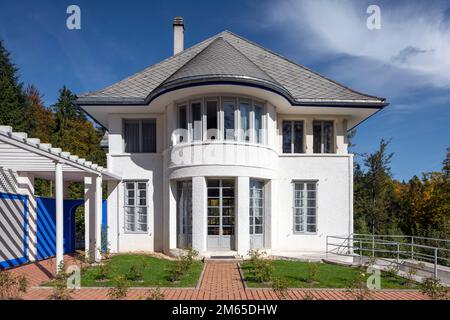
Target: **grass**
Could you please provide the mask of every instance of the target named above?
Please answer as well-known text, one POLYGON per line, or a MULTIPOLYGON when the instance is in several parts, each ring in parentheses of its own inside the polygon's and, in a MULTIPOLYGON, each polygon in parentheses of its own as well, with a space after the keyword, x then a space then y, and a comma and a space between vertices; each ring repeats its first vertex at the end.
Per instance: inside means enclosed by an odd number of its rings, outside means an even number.
MULTIPOLYGON (((170 279, 170 269, 174 267, 176 261, 157 258, 151 256, 139 254, 128 254, 124 255, 119 255, 112 257, 110 261, 106 262, 107 276, 105 280, 95 280, 101 267, 94 266, 83 269, 81 273, 81 287, 110 287, 114 286, 114 278, 120 275, 124 276, 128 273, 132 265, 136 266, 139 271, 142 272, 142 279, 135 281, 128 280, 129 287, 195 287, 202 271, 203 267, 203 263, 199 261, 194 261, 187 274, 180 279, 181 280, 173 283, 170 279)), ((44 285, 51 285, 50 282, 44 285)))
MULTIPOLYGON (((273 277, 278 278, 282 278, 286 280, 289 288, 348 288, 350 284, 355 278, 358 272, 358 268, 341 266, 322 263, 315 263, 318 269, 318 273, 314 282, 308 280, 308 262, 280 260, 273 260, 273 277)), ((418 289, 416 282, 409 285, 409 280, 397 276, 391 277, 382 271, 381 276, 381 289, 418 289)), ((270 287, 271 283, 259 283, 255 281, 252 275, 250 262, 246 261, 241 266, 244 277, 248 286, 256 288, 261 287, 270 287)))

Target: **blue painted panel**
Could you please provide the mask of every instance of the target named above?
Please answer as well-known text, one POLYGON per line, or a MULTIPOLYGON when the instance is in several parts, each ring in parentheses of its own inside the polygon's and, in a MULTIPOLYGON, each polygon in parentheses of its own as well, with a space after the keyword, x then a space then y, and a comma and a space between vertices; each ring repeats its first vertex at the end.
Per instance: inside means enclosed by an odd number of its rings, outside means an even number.
POLYGON ((104 200, 102 202, 102 250, 105 251, 106 251, 108 244, 106 239, 107 239, 108 226, 107 217, 107 202, 108 201, 104 200))
MULTIPOLYGON (((55 199, 37 197, 37 259, 40 260, 48 258, 56 255, 56 203, 55 199)), ((84 200, 64 200, 63 208, 64 207, 63 219, 64 229, 64 238, 63 242, 64 246, 64 253, 73 253, 75 250, 75 214, 76 208, 84 203, 84 200)))
POLYGON ((23 257, 18 257, 13 259, 0 261, 0 269, 8 268, 20 265, 28 262, 28 243, 27 239, 28 219, 28 200, 27 196, 23 195, 3 193, 0 193, 0 199, 7 200, 19 200, 23 202, 23 242, 23 257))

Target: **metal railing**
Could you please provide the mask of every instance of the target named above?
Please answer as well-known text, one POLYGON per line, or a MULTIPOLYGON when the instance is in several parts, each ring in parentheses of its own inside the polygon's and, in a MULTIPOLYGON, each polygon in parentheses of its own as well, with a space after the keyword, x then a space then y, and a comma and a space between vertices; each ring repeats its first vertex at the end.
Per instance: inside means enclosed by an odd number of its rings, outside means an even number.
POLYGON ((430 272, 421 264, 426 263, 432 264, 433 268, 432 272, 434 277, 438 277, 438 266, 450 266, 450 240, 411 236, 389 235, 353 234, 349 236, 327 236, 326 253, 327 258, 331 255, 359 257, 360 264, 363 264, 365 258, 372 258, 378 260, 385 261, 391 264, 395 264, 399 267, 409 260, 413 262, 418 262, 418 264, 410 263, 410 268, 430 272))

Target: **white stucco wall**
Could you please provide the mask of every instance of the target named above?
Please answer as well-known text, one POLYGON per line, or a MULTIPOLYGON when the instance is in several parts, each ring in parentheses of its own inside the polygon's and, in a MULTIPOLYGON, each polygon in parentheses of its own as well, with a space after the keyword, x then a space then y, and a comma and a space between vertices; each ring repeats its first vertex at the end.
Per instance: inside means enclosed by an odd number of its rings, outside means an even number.
POLYGON ((115 114, 110 116, 110 126, 108 164, 109 170, 121 176, 123 180, 144 181, 147 183, 148 224, 148 231, 145 233, 129 233, 125 232, 124 223, 124 183, 119 183, 116 187, 112 182, 109 189, 110 197, 108 201, 109 240, 111 244, 111 251, 116 252, 149 251, 163 251, 163 237, 163 164, 161 151, 163 147, 163 116, 160 114, 115 114), (155 118, 157 122, 157 153, 151 154, 127 154, 123 152, 124 148, 122 136, 122 125, 123 119, 129 118, 155 118))
POLYGON ((275 211, 272 215, 273 221, 272 225, 275 241, 272 246, 272 250, 324 251, 326 246, 326 235, 343 235, 348 234, 351 225, 350 214, 352 206, 349 194, 352 182, 349 169, 353 160, 351 155, 345 156, 312 156, 288 157, 280 157, 279 162, 278 178, 273 182, 277 191, 276 202, 273 206, 275 211), (317 232, 313 234, 295 234, 293 228, 293 183, 295 181, 317 181, 317 232))

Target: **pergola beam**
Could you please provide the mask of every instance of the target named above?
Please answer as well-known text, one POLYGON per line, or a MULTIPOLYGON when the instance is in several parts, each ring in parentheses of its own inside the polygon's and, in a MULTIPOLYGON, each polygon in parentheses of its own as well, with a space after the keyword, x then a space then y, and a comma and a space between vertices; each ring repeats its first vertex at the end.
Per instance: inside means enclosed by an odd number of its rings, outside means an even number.
POLYGON ((88 223, 86 227, 86 235, 87 251, 92 249, 96 252, 91 256, 97 261, 101 261, 102 209, 102 180, 121 180, 121 178, 109 172, 102 167, 64 151, 49 144, 40 143, 39 139, 28 138, 27 134, 12 132, 12 128, 7 126, 0 126, 0 169, 7 171, 11 170, 23 175, 34 178, 39 177, 55 181, 56 213, 56 271, 58 271, 64 256, 64 181, 85 181, 85 194, 85 218, 88 223), (91 186, 86 185, 90 178, 91 186))

